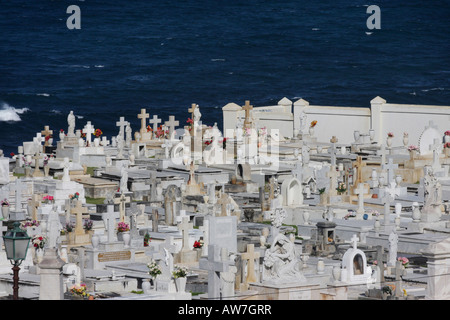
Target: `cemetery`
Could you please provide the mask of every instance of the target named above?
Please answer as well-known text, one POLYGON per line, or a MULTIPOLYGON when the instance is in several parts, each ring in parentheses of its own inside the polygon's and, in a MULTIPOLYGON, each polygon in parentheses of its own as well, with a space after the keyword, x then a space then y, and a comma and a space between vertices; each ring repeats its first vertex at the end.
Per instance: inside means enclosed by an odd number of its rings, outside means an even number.
POLYGON ((370 108, 350 108, 335 106, 314 106, 302 99, 295 102, 283 97, 275 106, 253 107, 248 100, 241 104, 229 103, 223 107, 223 130, 215 124, 205 124, 198 104, 185 107, 188 123, 171 116, 164 120, 144 108, 135 112, 141 126, 133 129, 128 118, 117 116, 117 136, 105 137, 95 126, 95 119, 79 120, 70 112, 67 118, 67 130, 58 131, 44 123, 41 131, 17 147, 17 154, 8 158, 0 152, 0 196, 2 212, 0 220, 0 299, 57 300, 296 300, 450 300, 450 106, 406 105, 388 103, 379 96, 370 102, 370 108), (20 239, 27 245, 20 258, 17 253, 20 239))

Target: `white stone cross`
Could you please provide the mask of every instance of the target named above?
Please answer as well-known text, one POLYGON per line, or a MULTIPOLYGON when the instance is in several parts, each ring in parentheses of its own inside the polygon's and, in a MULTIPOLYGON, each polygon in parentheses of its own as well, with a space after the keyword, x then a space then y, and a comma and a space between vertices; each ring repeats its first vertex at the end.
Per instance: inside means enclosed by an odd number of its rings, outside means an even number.
POLYGON ((434 139, 434 143, 429 146, 429 148, 432 152, 433 150, 433 160, 432 167, 434 171, 439 171, 439 170, 441 167, 439 159, 440 155, 442 151, 442 142, 438 139, 434 139))
POLYGON ((24 189, 25 191, 26 186, 23 185, 21 179, 18 178, 14 184, 12 182, 10 185, 10 191, 15 191, 15 212, 22 212, 21 204, 22 198, 22 193, 24 189))
POLYGON ((104 221, 107 220, 105 223, 107 225, 107 229, 108 241, 109 243, 113 242, 114 238, 116 222, 116 219, 119 218, 119 213, 114 211, 114 205, 107 205, 107 211, 106 213, 102 213, 102 218, 104 221))
POLYGON ((141 118, 141 128, 140 130, 141 134, 147 132, 146 125, 146 119, 149 118, 150 115, 147 113, 146 114, 146 109, 141 109, 141 113, 137 116, 140 120, 141 118))
POLYGON ((169 116, 169 121, 166 121, 165 124, 169 129, 169 135, 170 139, 172 139, 172 135, 175 129, 175 127, 179 125, 179 121, 175 121, 175 117, 173 116, 169 116))
POLYGON ((94 127, 89 120, 85 126, 84 126, 83 131, 86 135, 86 139, 87 145, 89 145, 90 147, 91 141, 91 135, 95 132, 95 128, 94 127))
POLYGON ((149 123, 152 124, 153 130, 153 136, 156 133, 159 122, 160 124, 162 120, 157 117, 159 116, 155 115, 154 115, 152 119, 149 120, 149 123))
POLYGON ((247 264, 247 275, 246 282, 257 282, 257 279, 255 273, 255 268, 254 264, 255 260, 260 258, 260 256, 259 252, 255 252, 254 249, 254 244, 247 244, 247 250, 246 252, 241 254, 241 258, 248 261, 247 264))
POLYGON ((359 187, 354 190, 354 193, 358 195, 358 205, 357 214, 362 215, 360 214, 364 214, 364 194, 367 194, 365 186, 363 183, 361 183, 357 186, 359 187))
POLYGON ((330 180, 330 184, 329 195, 332 196, 336 196, 337 194, 337 177, 338 177, 340 173, 337 171, 335 166, 331 166, 329 172, 327 172, 327 176, 330 180))
POLYGON ((124 120, 126 119, 124 117, 120 117, 120 121, 116 122, 116 126, 118 126, 120 127, 120 131, 119 131, 123 140, 125 139, 125 132, 124 128, 128 123, 129 122, 124 120))
POLYGON ((229 269, 229 263, 222 261, 219 257, 219 248, 215 245, 209 245, 208 250, 208 259, 203 259, 205 258, 200 259, 199 264, 200 269, 208 271, 208 298, 213 299, 220 299, 220 272, 227 272, 229 269))
POLYGON ((182 234, 182 238, 183 244, 182 242, 182 247, 181 251, 190 251, 189 244, 189 230, 193 229, 193 223, 189 222, 190 217, 183 217, 182 221, 179 225, 178 223, 178 228, 181 232, 182 234))
POLYGON ((76 200, 75 203, 75 207, 71 209, 71 214, 75 214, 76 216, 76 221, 75 234, 77 235, 81 235, 85 234, 85 232, 83 226, 83 222, 82 217, 83 219, 83 214, 88 212, 87 208, 82 206, 82 202, 80 200, 76 200))
POLYGON ((384 224, 386 225, 390 224, 390 203, 395 200, 395 196, 398 195, 398 190, 395 185, 395 181, 389 184, 389 187, 385 187, 384 190, 384 194, 382 200, 384 203, 384 224))
POLYGON ((382 167, 383 170, 387 170, 387 177, 388 179, 387 184, 390 184, 392 180, 393 181, 395 176, 395 172, 394 170, 398 168, 398 164, 394 164, 393 162, 393 158, 392 157, 388 159, 388 164, 383 164, 382 167))
POLYGON ((130 203, 131 200, 130 197, 125 196, 125 194, 123 193, 121 193, 120 197, 116 198, 114 198, 114 204, 119 204, 119 212, 120 216, 119 217, 121 222, 124 222, 125 220, 125 215, 126 203, 130 203))
POLYGON ((357 234, 353 234, 352 239, 351 237, 351 241, 353 249, 357 249, 357 244, 359 240, 359 238, 355 235, 357 234))

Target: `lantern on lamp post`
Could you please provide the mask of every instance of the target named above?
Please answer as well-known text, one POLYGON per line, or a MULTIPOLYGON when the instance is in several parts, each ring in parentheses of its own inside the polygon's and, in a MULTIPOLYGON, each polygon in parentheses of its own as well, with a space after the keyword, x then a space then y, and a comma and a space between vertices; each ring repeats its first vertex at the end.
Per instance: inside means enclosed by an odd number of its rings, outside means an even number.
POLYGON ((27 234, 26 230, 22 230, 20 227, 20 222, 15 221, 13 225, 13 229, 7 231, 3 238, 7 259, 9 259, 12 265, 13 275, 13 299, 18 301, 18 293, 19 271, 20 270, 19 266, 26 257, 27 252, 29 244, 31 238, 27 234))

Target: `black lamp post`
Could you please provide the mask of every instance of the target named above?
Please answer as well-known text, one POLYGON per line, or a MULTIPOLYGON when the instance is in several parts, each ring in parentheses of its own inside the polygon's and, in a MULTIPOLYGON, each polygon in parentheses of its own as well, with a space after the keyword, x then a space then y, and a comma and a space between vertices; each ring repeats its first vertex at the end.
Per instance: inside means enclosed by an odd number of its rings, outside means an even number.
POLYGON ((18 294, 19 270, 20 270, 19 266, 26 257, 27 252, 29 244, 31 238, 28 236, 26 231, 20 229, 20 222, 15 221, 13 225, 14 225, 13 229, 7 231, 3 238, 7 259, 9 259, 13 267, 13 299, 18 301, 18 294))

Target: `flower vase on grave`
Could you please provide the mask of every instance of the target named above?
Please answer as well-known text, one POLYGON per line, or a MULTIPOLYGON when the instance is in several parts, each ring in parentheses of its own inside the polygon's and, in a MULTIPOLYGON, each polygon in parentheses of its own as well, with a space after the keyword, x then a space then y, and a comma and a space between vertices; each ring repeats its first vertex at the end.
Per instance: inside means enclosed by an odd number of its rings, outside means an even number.
POLYGON ((93 234, 91 238, 91 242, 94 250, 96 250, 98 247, 100 240, 99 236, 97 234, 93 234))
POLYGON ((303 217, 304 223, 305 225, 309 225, 309 218, 310 214, 309 212, 305 210, 303 213, 303 217))
POLYGON ((178 277, 176 278, 175 279, 175 283, 177 291, 178 292, 185 292, 186 285, 187 279, 186 277, 178 277))
POLYGON ((334 279, 334 281, 340 281, 341 271, 341 267, 337 265, 335 266, 334 266, 332 270, 332 274, 334 279))
POLYGON ((413 202, 412 206, 413 208, 412 213, 412 217, 414 222, 419 222, 421 219, 421 213, 420 209, 419 204, 418 202, 413 202))
POLYGON ((143 279, 142 282, 142 289, 144 293, 144 294, 148 294, 150 292, 151 288, 150 280, 148 279, 143 279))
POLYGON ((390 147, 391 149, 392 143, 392 137, 390 136, 388 136, 386 142, 386 143, 389 149, 390 147))
POLYGON ((374 226, 375 231, 379 231, 381 226, 381 223, 379 217, 376 217, 375 221, 374 226))
POLYGON ((407 148, 409 140, 409 135, 406 133, 404 133, 403 138, 403 144, 405 148, 407 148))
POLYGON ((4 220, 7 220, 9 217, 9 206, 2 206, 2 216, 4 220))
POLYGON ((50 169, 48 165, 46 166, 44 166, 44 176, 47 177, 49 176, 49 169, 50 169))
POLYGON ((127 232, 122 232, 123 235, 122 236, 124 244, 124 247, 127 248, 130 246, 131 236, 129 231, 125 231, 127 232))

